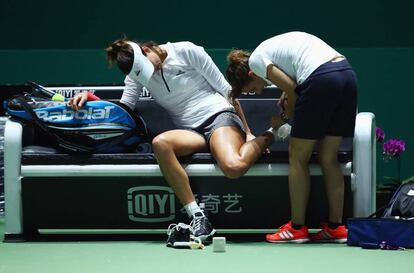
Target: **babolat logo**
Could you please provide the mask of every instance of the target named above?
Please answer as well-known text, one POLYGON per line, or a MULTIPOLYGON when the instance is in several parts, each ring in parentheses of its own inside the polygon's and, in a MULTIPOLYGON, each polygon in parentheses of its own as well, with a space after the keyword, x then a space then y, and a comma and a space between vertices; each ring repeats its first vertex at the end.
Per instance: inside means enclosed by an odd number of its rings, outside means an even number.
POLYGON ((175 202, 174 193, 171 188, 164 186, 141 186, 137 187, 129 188, 127 195, 128 201, 128 215, 130 220, 136 222, 165 222, 173 220, 175 217, 175 202))
POLYGON ((87 109, 81 109, 76 111, 69 109, 65 109, 61 111, 50 111, 42 110, 36 111, 36 115, 37 115, 39 119, 51 121, 61 120, 68 119, 76 119, 80 120, 87 119, 102 119, 109 118, 111 110, 115 108, 114 106, 106 106, 102 109, 95 109, 91 108, 87 109))

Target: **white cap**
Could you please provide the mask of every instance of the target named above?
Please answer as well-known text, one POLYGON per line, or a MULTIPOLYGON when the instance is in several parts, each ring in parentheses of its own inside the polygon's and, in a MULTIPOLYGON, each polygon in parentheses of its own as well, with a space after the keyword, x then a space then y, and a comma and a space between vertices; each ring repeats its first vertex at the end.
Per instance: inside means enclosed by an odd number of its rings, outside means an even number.
POLYGON ((128 42, 128 44, 132 47, 134 55, 134 59, 132 68, 128 76, 132 79, 139 82, 140 83, 145 86, 146 86, 153 74, 154 70, 154 66, 151 62, 147 57, 143 55, 141 48, 136 43, 132 42, 128 42))

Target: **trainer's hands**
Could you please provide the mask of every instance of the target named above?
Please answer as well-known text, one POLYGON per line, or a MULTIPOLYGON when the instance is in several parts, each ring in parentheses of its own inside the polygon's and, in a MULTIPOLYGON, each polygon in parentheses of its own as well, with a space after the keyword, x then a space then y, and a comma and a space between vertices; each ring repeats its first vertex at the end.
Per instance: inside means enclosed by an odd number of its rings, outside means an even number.
POLYGON ((288 118, 291 119, 294 115, 294 110, 296 102, 297 96, 295 95, 290 97, 289 97, 286 108, 285 107, 285 112, 288 118))
POLYGON ((272 116, 271 121, 271 127, 275 129, 277 129, 284 124, 286 123, 280 118, 282 117, 278 116, 272 116))
POLYGON ((288 97, 286 92, 282 92, 282 94, 279 99, 278 104, 279 108, 280 107, 284 112, 287 106, 288 100, 287 102, 288 98, 288 97))
POLYGON ((289 98, 286 92, 283 92, 278 102, 279 107, 283 110, 289 119, 293 117, 294 113, 294 109, 297 97, 296 94, 292 94, 289 98))
POLYGON ((68 103, 69 106, 73 108, 73 109, 77 111, 78 110, 84 105, 88 98, 88 94, 87 91, 83 91, 85 92, 80 93, 73 97, 72 97, 68 103))
MULTIPOLYGON (((254 136, 251 132, 247 133, 246 134, 246 142, 250 141, 256 138, 255 134, 254 136)), ((267 147, 264 152, 265 153, 270 153, 270 151, 267 147)))

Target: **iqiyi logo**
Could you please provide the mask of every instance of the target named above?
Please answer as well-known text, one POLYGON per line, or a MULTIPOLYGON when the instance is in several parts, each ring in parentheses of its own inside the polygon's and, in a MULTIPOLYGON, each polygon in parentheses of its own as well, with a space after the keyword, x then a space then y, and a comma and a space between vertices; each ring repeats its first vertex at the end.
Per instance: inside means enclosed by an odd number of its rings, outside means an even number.
POLYGON ((130 220, 136 222, 163 222, 170 221, 175 218, 175 202, 174 193, 171 188, 164 186, 141 186, 137 187, 129 188, 127 195, 128 201, 128 215, 130 220))

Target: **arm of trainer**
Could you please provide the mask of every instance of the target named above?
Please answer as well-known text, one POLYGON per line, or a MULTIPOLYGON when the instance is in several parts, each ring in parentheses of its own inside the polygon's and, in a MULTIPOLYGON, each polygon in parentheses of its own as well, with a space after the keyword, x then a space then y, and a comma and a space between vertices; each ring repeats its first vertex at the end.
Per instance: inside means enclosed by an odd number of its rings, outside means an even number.
POLYGON ((294 108, 296 101, 297 97, 295 93, 295 89, 297 85, 295 81, 290 78, 289 76, 276 66, 273 64, 269 64, 267 67, 267 78, 274 84, 280 88, 283 92, 282 96, 280 101, 282 109, 284 109, 286 114, 288 118, 292 118, 294 113, 294 108), (288 98, 286 104, 284 101, 288 98))

